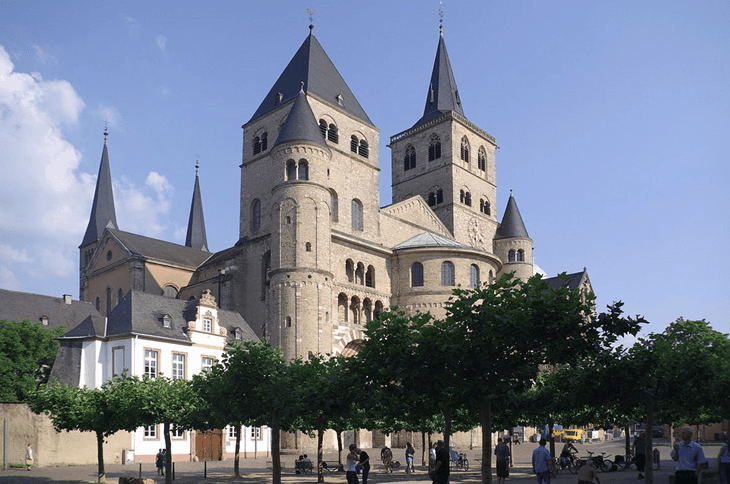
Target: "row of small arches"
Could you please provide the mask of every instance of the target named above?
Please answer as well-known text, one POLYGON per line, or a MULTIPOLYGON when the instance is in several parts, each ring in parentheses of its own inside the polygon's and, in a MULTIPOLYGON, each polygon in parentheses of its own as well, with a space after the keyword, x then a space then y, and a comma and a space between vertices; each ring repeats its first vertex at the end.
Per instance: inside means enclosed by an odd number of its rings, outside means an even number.
POLYGON ((337 300, 338 312, 338 318, 339 322, 357 324, 363 324, 363 322, 368 322, 376 318, 383 312, 384 308, 382 301, 378 300, 374 302, 369 298, 364 298, 361 303, 360 297, 356 296, 348 297, 345 293, 340 293, 337 300))
MULTIPOLYGON (((351 200, 351 225, 353 230, 364 231, 363 208, 363 203, 358 199, 351 200)), ((252 229, 257 229, 261 227, 261 203, 260 199, 254 199, 251 204, 251 225, 252 229)), ((330 189, 331 197, 330 203, 331 217, 331 221, 337 223, 339 218, 339 201, 336 191, 330 189)), ((307 166, 300 163, 298 172, 301 171, 301 166, 307 166)))
POLYGON ((375 288, 375 268, 371 265, 367 265, 367 270, 362 262, 355 263, 352 259, 347 259, 345 265, 345 270, 347 282, 362 285, 373 288, 375 288))
MULTIPOLYGON (((452 261, 445 261, 441 263, 440 280, 440 286, 455 286, 455 267, 452 261)), ((411 287, 421 287, 425 285, 424 270, 424 265, 420 262, 414 262, 411 266, 410 271, 411 287)), ((481 276, 479 267, 475 264, 470 264, 469 287, 476 288, 481 282, 481 276)), ((488 274, 489 282, 493 281, 493 272, 490 270, 488 274)))
POLYGON ((508 253, 508 261, 511 262, 522 262, 526 260, 525 257, 525 251, 522 249, 514 250, 516 249, 511 249, 508 253))
MULTIPOLYGON (((339 134, 336 125, 332 123, 327 123, 324 119, 320 119, 319 125, 323 138, 335 144, 339 143, 339 134)), ((350 139, 351 151, 365 158, 369 158, 369 143, 363 138, 359 138, 353 134, 350 139)), ((254 137, 252 143, 252 150, 254 156, 265 151, 268 149, 268 133, 266 132, 254 137)))
MULTIPOLYGON (((439 136, 435 133, 429 138, 428 161, 433 161, 441 157, 441 141, 439 136)), ((406 146, 403 164, 405 172, 416 168, 417 164, 416 151, 414 145, 409 144, 406 146)), ((467 164, 470 163, 470 145, 467 137, 463 136, 461 143, 460 154, 460 159, 467 164)), ((481 145, 477 154, 477 166, 480 171, 486 171, 487 167, 487 156, 486 149, 481 145)))
MULTIPOLYGON (((443 203, 443 189, 438 189, 428 193, 427 202, 429 206, 434 206, 443 203)), ((486 198, 480 198, 480 212, 486 215, 491 215, 491 204, 486 198)), ((471 192, 462 189, 460 192, 460 202, 468 206, 472 206, 471 192)))

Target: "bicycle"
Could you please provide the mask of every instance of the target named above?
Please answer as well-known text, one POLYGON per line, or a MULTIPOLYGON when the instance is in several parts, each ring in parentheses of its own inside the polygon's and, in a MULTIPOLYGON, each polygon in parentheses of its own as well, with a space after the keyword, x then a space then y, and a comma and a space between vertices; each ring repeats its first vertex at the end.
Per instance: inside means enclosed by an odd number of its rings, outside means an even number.
POLYGON ((589 458, 593 460, 595 468, 599 469, 603 472, 609 472, 613 466, 613 462, 605 457, 610 457, 610 454, 607 456, 605 452, 603 452, 599 455, 594 456, 594 452, 588 451, 589 458))
POLYGON ((578 470, 577 464, 574 453, 572 453, 567 457, 556 456, 555 460, 555 464, 556 474, 558 474, 562 471, 567 470, 572 474, 577 474, 578 470))
POLYGON ((451 454, 450 464, 455 467, 456 470, 468 471, 469 467, 469 462, 467 456, 465 452, 458 452, 452 449, 451 454))

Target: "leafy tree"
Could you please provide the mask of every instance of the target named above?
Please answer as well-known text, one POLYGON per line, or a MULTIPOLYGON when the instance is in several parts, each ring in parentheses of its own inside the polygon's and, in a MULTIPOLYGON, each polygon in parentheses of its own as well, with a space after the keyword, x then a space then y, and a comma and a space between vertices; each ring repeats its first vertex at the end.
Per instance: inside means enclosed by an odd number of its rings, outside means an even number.
POLYGON ((539 368, 545 365, 572 364, 599 352, 601 348, 614 343, 619 335, 638 331, 638 326, 628 321, 612 317, 592 317, 591 307, 592 295, 586 298, 577 290, 571 290, 565 285, 553 289, 539 274, 524 282, 515 279, 512 274, 506 274, 492 284, 472 289, 458 289, 454 291, 455 297, 447 305, 447 320, 453 328, 453 345, 458 346, 459 366, 454 384, 459 387, 462 405, 479 412, 482 428, 482 482, 491 483, 491 439, 494 409, 503 410, 532 386, 539 368))
POLYGON ((64 334, 66 330, 64 326, 53 329, 44 328, 40 323, 32 323, 26 320, 21 322, 1 320, 0 325, 0 401, 13 402, 25 401, 33 391, 48 382, 50 374, 59 346, 55 338, 64 334))
POLYGON ((55 430, 95 432, 97 443, 98 475, 99 482, 103 481, 105 474, 103 445, 106 438, 120 430, 134 431, 139 425, 135 411, 137 400, 136 386, 139 381, 135 378, 129 378, 125 375, 106 382, 98 389, 71 387, 56 382, 43 386, 31 395, 28 402, 32 410, 37 413, 46 413, 53 423, 55 430))
MULTIPOLYGON (((137 426, 144 426, 162 424, 166 451, 166 469, 172 469, 171 431, 173 426, 183 429, 191 429, 195 420, 196 410, 202 402, 198 399, 191 382, 187 380, 179 379, 172 380, 162 376, 152 379, 146 376, 142 380, 136 379, 134 391, 137 401, 136 410, 137 426)), ((172 472, 166 472, 164 481, 168 484, 172 484, 172 472)))

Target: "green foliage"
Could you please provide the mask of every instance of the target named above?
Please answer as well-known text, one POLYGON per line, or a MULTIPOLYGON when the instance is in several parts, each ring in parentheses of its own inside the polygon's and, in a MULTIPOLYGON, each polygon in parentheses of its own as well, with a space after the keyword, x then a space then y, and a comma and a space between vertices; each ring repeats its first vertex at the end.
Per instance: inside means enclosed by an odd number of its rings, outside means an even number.
POLYGON ((45 328, 39 323, 11 321, 1 320, 0 325, 0 401, 11 402, 17 402, 26 401, 30 394, 41 385, 48 382, 50 374, 58 349, 58 342, 54 339, 64 334, 66 330, 64 326, 53 329, 45 328))

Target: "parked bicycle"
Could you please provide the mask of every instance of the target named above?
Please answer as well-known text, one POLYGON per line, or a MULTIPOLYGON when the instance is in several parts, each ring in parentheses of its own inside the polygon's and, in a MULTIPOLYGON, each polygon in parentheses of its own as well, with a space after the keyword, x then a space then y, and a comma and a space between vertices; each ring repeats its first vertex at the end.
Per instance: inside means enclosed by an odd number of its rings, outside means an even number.
POLYGON ((458 470, 468 471, 469 467, 469 462, 467 456, 465 452, 457 451, 452 449, 450 457, 450 464, 458 470))
POLYGON ((606 458, 611 456, 611 454, 608 455, 604 452, 601 453, 601 455, 594 455, 595 453, 588 450, 589 458, 593 460, 595 468, 599 469, 603 472, 609 472, 613 466, 613 462, 606 458))
POLYGON ((575 454, 571 453, 569 456, 565 457, 557 456, 555 459, 555 465, 556 473, 559 474, 562 472, 568 471, 572 474, 577 474, 578 470, 578 463, 575 454))

